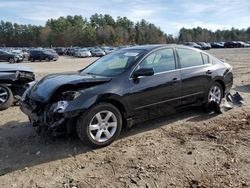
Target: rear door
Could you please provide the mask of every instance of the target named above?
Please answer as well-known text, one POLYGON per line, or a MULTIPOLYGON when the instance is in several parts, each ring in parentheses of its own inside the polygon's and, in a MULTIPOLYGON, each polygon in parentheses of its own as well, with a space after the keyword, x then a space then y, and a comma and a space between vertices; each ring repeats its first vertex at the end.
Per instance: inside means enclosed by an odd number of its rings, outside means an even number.
POLYGON ((149 110, 151 111, 161 109, 158 107, 164 105, 164 111, 172 108, 175 106, 180 105, 181 101, 180 98, 181 94, 181 90, 180 73, 176 68, 177 66, 175 60, 174 52, 172 48, 168 48, 162 49, 153 52, 144 59, 135 69, 136 70, 142 68, 154 68, 154 76, 149 76, 139 77, 138 79, 134 79, 130 78, 129 83, 130 91, 130 95, 127 97, 128 103, 134 111, 139 113, 149 110))
POLYGON ((180 73, 182 82, 181 92, 182 98, 182 104, 186 104, 195 102, 200 99, 201 99, 205 96, 208 85, 209 85, 212 78, 212 74, 213 70, 211 70, 211 64, 209 63, 209 59, 208 55, 204 54, 200 51, 195 49, 183 48, 177 48, 177 54, 179 62, 180 73))

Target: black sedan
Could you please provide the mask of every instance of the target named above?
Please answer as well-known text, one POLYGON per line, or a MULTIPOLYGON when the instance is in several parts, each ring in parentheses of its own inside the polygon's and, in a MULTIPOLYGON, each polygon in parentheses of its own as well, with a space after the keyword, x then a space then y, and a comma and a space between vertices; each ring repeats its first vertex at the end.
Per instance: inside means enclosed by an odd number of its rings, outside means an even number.
POLYGON ((26 90, 25 85, 29 83, 30 82, 34 81, 35 77, 34 74, 30 68, 21 66, 11 65, 10 65, 2 63, 0 65, 0 110, 3 110, 8 108, 9 107, 22 96, 23 92, 26 90))
POLYGON ((57 53, 53 50, 31 50, 30 53, 29 57, 29 61, 33 62, 37 60, 41 61, 43 60, 48 61, 52 61, 50 60, 56 61, 58 58, 59 57, 57 53))
POLYGON ((19 57, 17 57, 19 56, 12 53, 6 51, 0 50, 0 61, 2 61, 6 62, 6 61, 10 63, 16 63, 17 62, 19 57))
POLYGON ((79 72, 48 75, 28 89, 21 104, 21 110, 28 115, 31 122, 37 131, 46 130, 56 133, 63 131, 70 132, 76 130, 78 135, 82 141, 91 146, 98 147, 106 146, 115 140, 119 135, 123 127, 129 127, 133 124, 148 118, 150 113, 156 114, 159 111, 172 112, 179 107, 190 105, 198 103, 207 107, 212 101, 219 104, 222 99, 232 86, 233 80, 232 70, 231 66, 200 50, 188 47, 175 45, 148 45, 144 46, 139 46, 118 50, 99 59, 79 72))

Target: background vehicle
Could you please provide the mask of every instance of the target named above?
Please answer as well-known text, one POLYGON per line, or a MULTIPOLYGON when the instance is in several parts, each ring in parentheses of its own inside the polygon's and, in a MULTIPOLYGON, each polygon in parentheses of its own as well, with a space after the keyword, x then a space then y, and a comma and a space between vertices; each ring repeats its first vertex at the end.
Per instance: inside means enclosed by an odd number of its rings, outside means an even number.
POLYGON ((106 53, 104 54, 108 54, 114 51, 115 50, 111 47, 101 47, 101 49, 106 53))
POLYGON ((18 55, 12 54, 12 53, 1 50, 0 51, 0 61, 8 61, 10 63, 16 63, 18 59, 18 55))
POLYGON ((20 50, 12 50, 11 53, 15 55, 17 58, 17 62, 22 62, 23 61, 25 56, 23 52, 20 50))
POLYGON ((212 42, 210 43, 212 48, 224 48, 224 44, 217 42, 212 42))
POLYGON ((65 55, 66 53, 66 49, 64 48, 55 48, 56 53, 59 55, 65 55))
POLYGON ((75 57, 91 57, 92 56, 90 51, 86 48, 81 48, 76 51, 75 52, 75 57))
POLYGON ((35 80, 35 78, 34 74, 30 68, 18 66, 16 65, 10 65, 2 63, 0 65, 0 110, 3 110, 9 108, 17 99, 21 97, 23 93, 26 89, 24 86, 28 83, 35 80))
POLYGON ((240 47, 250 47, 250 44, 246 43, 247 42, 238 41, 238 42, 240 45, 240 47))
POLYGON ((41 61, 44 60, 49 61, 54 60, 55 62, 58 58, 58 55, 49 51, 43 50, 31 50, 30 53, 29 57, 29 61, 33 62, 37 60, 41 61))
POLYGON ((202 47, 194 42, 185 42, 184 45, 195 48, 200 49, 202 49, 200 48, 202 47))
POLYGON ((74 73, 63 73, 50 75, 44 78, 34 86, 30 87, 23 99, 21 106, 22 111, 29 116, 33 125, 37 131, 46 130, 55 132, 76 130, 80 139, 91 146, 96 147, 106 146, 112 142, 119 136, 122 127, 129 127, 133 124, 152 117, 156 114, 161 113, 172 112, 180 107, 187 106, 198 103, 207 107, 212 101, 219 104, 224 95, 228 92, 232 85, 233 79, 231 66, 200 50, 183 46, 173 45, 145 45, 121 49, 99 59, 84 69, 74 73))
POLYGON ((224 47, 227 48, 237 48, 241 47, 241 44, 236 41, 228 41, 230 42, 225 42, 224 47))
POLYGON ((200 45, 202 50, 210 50, 211 49, 211 45, 209 43, 201 42, 197 42, 198 45, 200 45))
POLYGON ((106 54, 102 49, 96 48, 97 49, 93 49, 91 52, 92 56, 95 57, 101 57, 106 55, 106 54))

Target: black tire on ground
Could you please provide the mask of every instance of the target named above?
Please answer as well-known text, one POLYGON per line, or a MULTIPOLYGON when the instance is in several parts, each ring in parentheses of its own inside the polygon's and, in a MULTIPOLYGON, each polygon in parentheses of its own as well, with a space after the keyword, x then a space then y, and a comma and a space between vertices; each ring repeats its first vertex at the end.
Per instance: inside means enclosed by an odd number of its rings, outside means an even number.
MULTIPOLYGON (((90 147, 94 148, 98 148, 106 146, 110 144, 120 135, 122 128, 122 117, 120 112, 114 105, 107 103, 99 103, 83 114, 82 115, 78 121, 76 126, 77 134, 80 139, 82 142, 90 147), (117 125, 115 132, 114 132, 112 138, 111 136, 108 140, 101 142, 100 142, 96 140, 92 137, 90 132, 91 132, 89 128, 91 123, 98 113, 102 112, 106 112, 104 111, 112 112, 116 119, 117 125)), ((106 136, 106 134, 103 135, 106 136)), ((97 131, 100 129, 96 130, 97 131)))
POLYGON ((30 61, 33 62, 36 60, 34 58, 30 58, 30 61))
POLYGON ((2 103, 0 103, 0 110, 4 110, 8 108, 13 104, 14 100, 14 98, 12 92, 9 87, 0 84, 0 89, 2 89, 2 91, 6 91, 7 95, 5 101, 2 103))
POLYGON ((9 58, 8 62, 11 63, 11 64, 16 62, 14 58, 9 58))
POLYGON ((224 95, 224 91, 220 83, 216 81, 216 82, 213 83, 210 87, 206 95, 204 107, 205 107, 205 110, 210 110, 210 103, 209 96, 211 89, 215 87, 216 86, 220 89, 221 95, 221 97, 219 101, 220 102, 216 102, 220 105, 221 102, 224 95))

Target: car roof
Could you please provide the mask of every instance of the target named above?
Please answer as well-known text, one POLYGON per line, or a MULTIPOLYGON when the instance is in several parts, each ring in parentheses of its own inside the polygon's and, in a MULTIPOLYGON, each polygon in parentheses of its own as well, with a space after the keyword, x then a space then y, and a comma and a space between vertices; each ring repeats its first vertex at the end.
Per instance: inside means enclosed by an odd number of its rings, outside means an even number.
POLYGON ((152 45, 141 45, 130 47, 119 49, 120 50, 139 50, 148 51, 148 52, 159 48, 168 47, 173 48, 178 47, 197 50, 199 49, 192 48, 188 46, 175 44, 154 44, 152 45))

